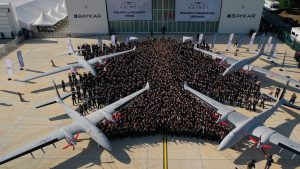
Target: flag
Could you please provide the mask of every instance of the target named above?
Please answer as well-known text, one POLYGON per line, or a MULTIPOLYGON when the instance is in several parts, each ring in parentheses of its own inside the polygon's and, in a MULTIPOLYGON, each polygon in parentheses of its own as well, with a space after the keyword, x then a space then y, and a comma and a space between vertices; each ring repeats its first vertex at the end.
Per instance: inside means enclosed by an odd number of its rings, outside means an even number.
POLYGON ((21 51, 17 51, 17 56, 20 66, 21 69, 25 68, 24 67, 24 63, 22 53, 21 51))
POLYGON ((191 40, 193 43, 193 37, 183 36, 183 43, 186 41, 191 40))
POLYGON ((251 50, 253 44, 256 34, 256 32, 254 32, 251 37, 249 44, 249 49, 247 50, 251 50))
POLYGON ((260 49, 262 45, 265 41, 266 36, 264 33, 260 38, 259 43, 257 47, 257 49, 260 49))
POLYGON ((102 50, 103 51, 102 37, 103 36, 100 36, 96 39, 98 39, 98 45, 102 50))
POLYGON ((6 61, 5 61, 7 69, 12 69, 12 64, 10 59, 6 59, 6 61))
POLYGON ((214 48, 215 40, 216 42, 217 36, 219 34, 216 33, 214 33, 212 41, 212 48, 214 48))
POLYGON ((267 45, 270 46, 272 41, 272 38, 274 37, 270 36, 268 40, 267 45))
POLYGON ((203 34, 200 34, 198 38, 198 43, 201 44, 203 38, 203 34))
POLYGON ((111 44, 114 46, 116 46, 116 40, 115 42, 116 38, 115 35, 112 35, 111 38, 111 44))
POLYGON ((125 44, 127 45, 129 42, 129 40, 130 36, 128 36, 127 35, 125 44))
POLYGON ((12 66, 11 60, 10 59, 6 59, 5 61, 7 70, 8 79, 11 80, 13 75, 12 66))
POLYGON ((77 72, 77 68, 75 68, 71 67, 71 72, 72 74, 76 74, 77 72))
POLYGON ((233 37, 234 37, 234 33, 231 33, 229 37, 228 44, 226 50, 227 51, 228 51, 232 43, 233 37))
POLYGON ((273 43, 272 48, 270 54, 271 57, 275 57, 276 53, 277 41, 278 40, 274 39, 274 45, 273 43))

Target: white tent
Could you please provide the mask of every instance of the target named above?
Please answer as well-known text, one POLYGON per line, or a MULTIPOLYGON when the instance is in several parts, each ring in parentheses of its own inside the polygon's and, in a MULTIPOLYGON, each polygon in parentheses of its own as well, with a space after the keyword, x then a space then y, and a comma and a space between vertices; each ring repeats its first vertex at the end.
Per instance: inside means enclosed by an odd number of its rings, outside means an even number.
POLYGON ((51 26, 55 25, 58 21, 53 18, 52 17, 48 15, 43 12, 42 11, 40 15, 37 19, 32 25, 37 26, 51 26))
POLYGON ((66 10, 67 9, 66 6, 65 0, 64 0, 62 4, 62 8, 66 10))
POLYGON ((40 15, 43 11, 46 16, 49 12, 52 7, 53 13, 52 11, 50 15, 54 18, 59 18, 59 20, 64 19, 67 15, 66 9, 63 7, 65 2, 63 1, 65 0, 4 0, 4 2, 7 1, 12 2, 15 8, 21 27, 28 28, 29 30, 32 25, 32 23, 36 22, 40 15), (53 9, 57 8, 57 10, 53 9))
POLYGON ((67 16, 67 12, 61 5, 57 4, 55 8, 55 11, 64 15, 67 16))
POLYGON ((65 16, 63 16, 63 15, 59 13, 54 10, 52 9, 54 8, 50 8, 49 12, 47 14, 58 21, 59 21, 65 18, 65 16))

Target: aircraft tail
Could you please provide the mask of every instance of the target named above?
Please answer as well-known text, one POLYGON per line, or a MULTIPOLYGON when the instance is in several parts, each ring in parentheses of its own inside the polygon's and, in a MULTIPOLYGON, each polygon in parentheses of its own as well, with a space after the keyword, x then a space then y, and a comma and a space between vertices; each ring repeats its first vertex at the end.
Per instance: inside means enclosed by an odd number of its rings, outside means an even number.
POLYGON ((75 53, 75 51, 72 44, 71 40, 68 36, 67 42, 67 46, 69 53, 75 53))
POLYGON ((57 103, 62 104, 64 99, 65 99, 71 96, 72 94, 73 93, 68 93, 61 95, 60 94, 58 91, 56 83, 53 80, 52 82, 57 96, 48 100, 47 101, 42 103, 38 105, 36 105, 36 108, 39 108, 54 104, 55 103, 57 103))
POLYGON ((63 101, 58 91, 56 83, 52 80, 54 88, 56 92, 57 97, 55 98, 57 99, 56 102, 59 103, 63 103, 63 101))
MULTIPOLYGON (((52 98, 38 105, 36 105, 36 108, 40 108, 43 107, 57 103, 57 97, 53 97, 55 98, 52 98)), ((71 93, 67 93, 62 95, 61 96, 62 101, 63 100, 71 96, 73 94, 71 93)))
POLYGON ((72 43, 71 39, 68 37, 67 40, 67 52, 63 53, 62 53, 59 55, 57 56, 71 55, 76 53, 77 52, 82 51, 82 49, 78 50, 75 50, 72 43))

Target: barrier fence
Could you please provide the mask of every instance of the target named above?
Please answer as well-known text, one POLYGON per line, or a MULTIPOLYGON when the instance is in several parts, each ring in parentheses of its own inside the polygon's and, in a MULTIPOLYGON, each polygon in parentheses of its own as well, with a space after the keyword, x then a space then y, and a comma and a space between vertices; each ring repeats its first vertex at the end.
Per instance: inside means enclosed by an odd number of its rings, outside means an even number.
POLYGON ((68 37, 67 34, 67 32, 35 32, 32 38, 64 38, 68 37))
POLYGON ((0 48, 0 59, 3 59, 1 58, 7 55, 7 54, 16 48, 18 44, 24 40, 24 36, 19 36, 17 37, 8 43, 4 45, 1 47, 0 48))

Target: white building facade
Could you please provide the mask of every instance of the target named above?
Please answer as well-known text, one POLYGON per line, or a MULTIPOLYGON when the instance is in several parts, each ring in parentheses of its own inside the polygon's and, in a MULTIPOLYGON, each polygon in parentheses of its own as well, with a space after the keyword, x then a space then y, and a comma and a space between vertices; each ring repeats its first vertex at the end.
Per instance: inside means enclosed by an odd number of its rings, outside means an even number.
POLYGON ((135 33, 150 33, 148 32, 160 33, 163 29, 168 33, 217 33, 221 34, 234 33, 248 33, 251 29, 258 31, 259 26, 262 14, 264 0, 177 0, 83 0, 66 0, 66 5, 69 16, 70 29, 70 33, 74 35, 95 34, 122 33, 126 34, 135 33))
MULTIPOLYGON (((15 35, 20 29, 20 26, 18 20, 18 16, 17 18, 16 12, 13 6, 9 3, 0 3, 0 32, 4 37, 5 38, 11 38, 11 35, 12 31, 15 35)), ((1 36, 0 38, 2 38, 1 36)))

